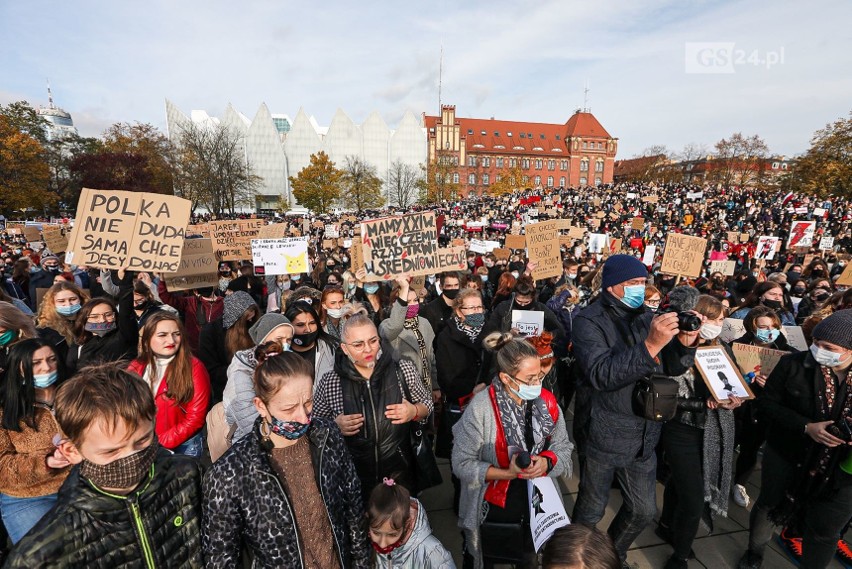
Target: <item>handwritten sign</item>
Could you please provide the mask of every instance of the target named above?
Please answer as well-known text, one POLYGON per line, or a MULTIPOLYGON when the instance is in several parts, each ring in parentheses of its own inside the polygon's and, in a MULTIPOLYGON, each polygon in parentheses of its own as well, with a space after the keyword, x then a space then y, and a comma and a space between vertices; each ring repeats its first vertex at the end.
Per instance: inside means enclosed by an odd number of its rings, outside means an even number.
POLYGON ((726 401, 732 395, 746 400, 755 398, 736 366, 727 354, 724 348, 720 346, 697 348, 695 356, 695 363, 711 394, 717 402, 726 401))
POLYGON ((465 247, 454 246, 447 248, 438 248, 437 253, 438 267, 437 272, 465 270, 467 268, 466 253, 465 247))
POLYGON ((271 239, 251 239, 252 258, 255 268, 260 266, 264 268, 263 273, 267 275, 300 274, 309 272, 310 266, 308 255, 308 239, 304 237, 295 237, 291 238, 271 239))
POLYGON ((57 225, 45 225, 42 229, 42 234, 46 245, 48 249, 55 254, 63 253, 67 250, 68 244, 68 239, 62 227, 57 225))
POLYGON ((259 231, 256 238, 259 239, 278 239, 286 236, 288 227, 287 224, 281 223, 275 223, 262 226, 259 231))
POLYGON ((511 327, 517 329, 522 336, 540 336, 544 330, 544 312, 532 310, 512 310, 511 323, 511 327))
POLYGON ((808 345, 804 336, 803 329, 799 326, 782 326, 782 331, 786 338, 789 346, 799 351, 804 351, 808 350, 808 345))
POLYGON ((508 260, 512 254, 511 249, 507 248, 495 248, 492 252, 497 258, 503 260, 503 259, 508 260))
POLYGON ((829 250, 833 249, 834 245, 834 236, 825 236, 820 239, 819 250, 829 250))
POLYGON ((702 238, 673 233, 669 233, 666 240, 660 271, 665 274, 685 276, 695 278, 700 277, 707 241, 702 238))
POLYGON ((559 241, 559 232, 556 221, 549 221, 527 225, 526 230, 527 252, 531 263, 537 264, 532 275, 536 280, 562 275, 561 256, 559 241))
POLYGON ((568 231, 568 237, 575 239, 582 239, 586 233, 586 229, 582 227, 571 226, 568 231))
POLYGON ((777 249, 777 245, 780 241, 780 238, 776 236, 759 236, 755 253, 755 258, 758 259, 773 260, 777 249))
POLYGON ((645 219, 641 217, 635 217, 632 222, 631 229, 636 230, 640 230, 640 231, 644 229, 645 219))
POLYGON ((211 239, 185 239, 182 251, 180 265, 178 271, 165 278, 167 287, 171 291, 185 290, 217 286, 219 279, 217 271, 218 265, 211 239))
POLYGON ((340 228, 338 224, 325 224, 324 230, 324 234, 326 238, 331 239, 338 238, 340 235, 340 228))
POLYGON ((787 354, 787 352, 778 350, 738 343, 733 343, 731 347, 736 362, 743 374, 754 373, 758 375, 768 376, 776 366, 781 357, 787 354))
POLYGON ((212 240, 214 249, 221 260, 244 260, 251 257, 251 240, 256 239, 265 222, 261 220, 243 219, 241 220, 232 220, 214 221, 210 223, 212 240))
POLYGON ((710 262, 709 271, 711 273, 719 272, 726 276, 730 276, 734 274, 736 267, 736 261, 724 260, 719 260, 710 262))
POLYGON ((842 286, 852 286, 852 263, 847 263, 847 264, 844 270, 838 278, 835 284, 842 286))
POLYGON ((524 249, 526 246, 526 237, 522 235, 506 235, 505 240, 504 246, 509 249, 524 249))
POLYGON ((392 279, 395 275, 406 274, 413 276, 433 274, 438 272, 437 249, 437 230, 434 212, 421 212, 400 216, 395 216, 362 222, 361 240, 364 264, 367 271, 366 282, 372 282, 392 279))
POLYGON ((741 319, 726 318, 723 323, 722 332, 719 337, 723 342, 730 343, 746 334, 746 331, 744 325, 744 321, 741 319))
POLYGON ((190 218, 191 202, 182 198, 158 194, 121 191, 96 190, 83 188, 77 208, 77 222, 66 252, 66 263, 91 267, 167 273, 175 273, 179 268, 186 227, 190 218))

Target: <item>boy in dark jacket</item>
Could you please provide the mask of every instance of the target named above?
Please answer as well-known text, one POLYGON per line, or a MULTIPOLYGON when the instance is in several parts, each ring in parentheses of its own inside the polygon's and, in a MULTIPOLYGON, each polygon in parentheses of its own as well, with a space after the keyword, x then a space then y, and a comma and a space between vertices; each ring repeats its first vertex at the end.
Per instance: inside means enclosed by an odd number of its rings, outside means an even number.
POLYGON ((28 567, 142 567, 199 568, 204 566, 201 545, 201 469, 194 459, 160 449, 154 430, 155 407, 150 388, 137 376, 113 363, 86 368, 59 389, 55 398, 56 418, 62 433, 57 452, 75 466, 60 490, 57 503, 16 546, 5 564, 7 568, 28 567))

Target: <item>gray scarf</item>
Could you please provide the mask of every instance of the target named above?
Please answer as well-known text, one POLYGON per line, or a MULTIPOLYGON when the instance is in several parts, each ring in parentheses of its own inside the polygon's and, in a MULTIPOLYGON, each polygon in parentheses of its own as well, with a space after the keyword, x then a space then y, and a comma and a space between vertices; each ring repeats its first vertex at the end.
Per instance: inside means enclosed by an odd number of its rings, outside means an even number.
POLYGON ((704 431, 703 449, 704 497, 709 509, 710 516, 703 520, 711 532, 713 528, 712 519, 713 515, 727 516, 731 484, 734 444, 734 415, 732 410, 720 409, 715 410, 707 409, 704 431))
POLYGON ((543 399, 539 397, 532 401, 524 401, 522 405, 518 405, 510 396, 500 379, 496 378, 492 383, 494 387, 496 401, 506 440, 507 446, 523 449, 532 454, 538 454, 543 450, 548 438, 555 428, 555 423, 543 399), (527 448, 525 433, 525 415, 527 406, 531 406, 531 419, 533 442, 532 448, 527 448))

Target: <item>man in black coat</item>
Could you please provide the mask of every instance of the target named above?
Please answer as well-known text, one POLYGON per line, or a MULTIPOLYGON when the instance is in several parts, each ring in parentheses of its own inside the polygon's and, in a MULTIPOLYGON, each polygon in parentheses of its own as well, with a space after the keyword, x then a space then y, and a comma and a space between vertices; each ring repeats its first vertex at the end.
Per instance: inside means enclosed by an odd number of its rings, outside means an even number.
POLYGON ((437 338, 445 325, 445 320, 451 317, 453 311, 452 307, 453 301, 456 297, 460 288, 463 286, 463 276, 458 272, 450 271, 441 274, 439 278, 441 290, 441 294, 434 300, 425 305, 420 312, 420 315, 428 320, 437 338))

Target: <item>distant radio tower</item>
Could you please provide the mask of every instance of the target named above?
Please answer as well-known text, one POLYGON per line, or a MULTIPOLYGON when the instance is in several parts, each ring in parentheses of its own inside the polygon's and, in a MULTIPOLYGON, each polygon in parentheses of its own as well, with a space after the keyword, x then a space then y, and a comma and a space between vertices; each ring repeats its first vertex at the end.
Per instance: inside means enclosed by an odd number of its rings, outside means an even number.
POLYGON ((442 76, 443 54, 443 47, 441 43, 440 53, 439 68, 438 98, 439 104, 438 112, 439 116, 442 116, 442 96, 441 92, 442 88, 442 76))
POLYGON ((588 95, 590 90, 588 84, 588 79, 585 83, 584 92, 584 98, 583 111, 587 113, 591 112, 588 106, 588 95))
POLYGON ((52 94, 50 86, 49 79, 47 79, 47 88, 49 103, 49 108, 52 109, 54 108, 54 102, 53 104, 52 94))

